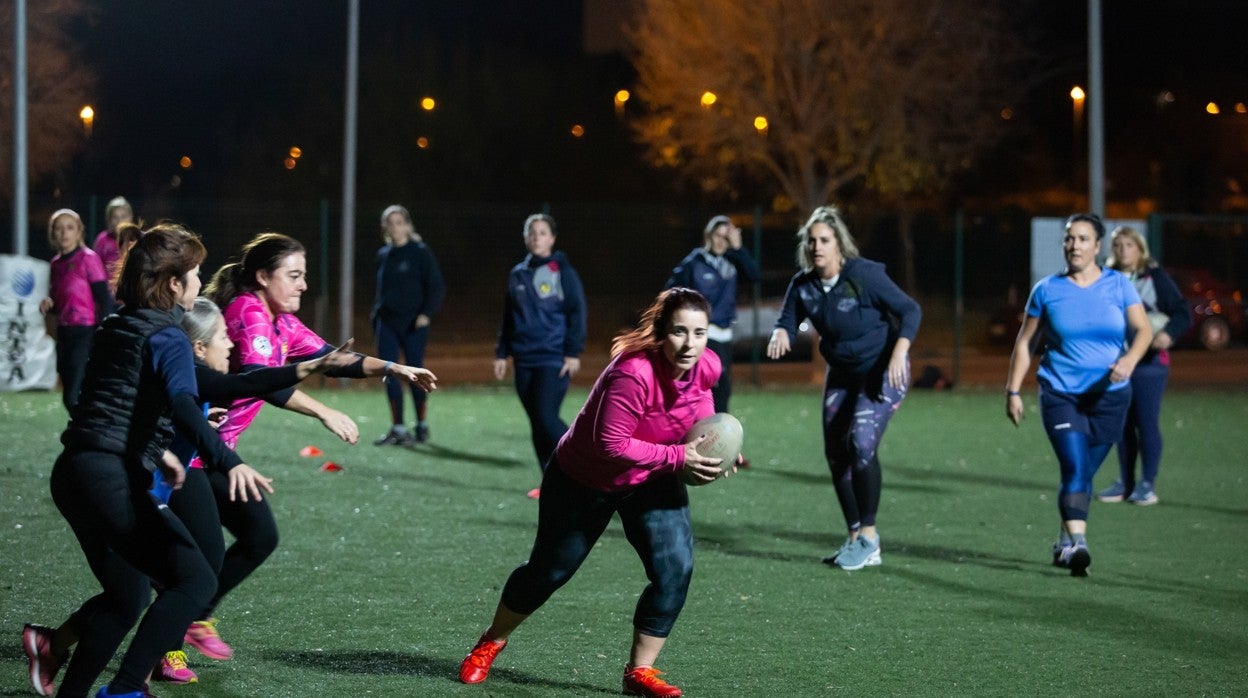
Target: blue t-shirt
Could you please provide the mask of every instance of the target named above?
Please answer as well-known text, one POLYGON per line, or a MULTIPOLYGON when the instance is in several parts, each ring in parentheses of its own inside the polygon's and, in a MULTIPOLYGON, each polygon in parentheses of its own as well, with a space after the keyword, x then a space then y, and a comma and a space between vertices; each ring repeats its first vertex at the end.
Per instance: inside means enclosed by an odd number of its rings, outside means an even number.
POLYGON ((1031 291, 1026 310, 1027 316, 1039 318, 1042 336, 1046 344, 1037 377, 1048 389, 1067 394, 1079 394, 1125 388, 1130 382, 1110 382, 1111 367, 1125 352, 1127 333, 1126 311, 1129 306, 1142 304, 1137 292, 1127 276, 1111 269, 1104 269, 1100 278, 1086 288, 1081 288, 1064 274, 1050 275, 1039 281, 1031 291))

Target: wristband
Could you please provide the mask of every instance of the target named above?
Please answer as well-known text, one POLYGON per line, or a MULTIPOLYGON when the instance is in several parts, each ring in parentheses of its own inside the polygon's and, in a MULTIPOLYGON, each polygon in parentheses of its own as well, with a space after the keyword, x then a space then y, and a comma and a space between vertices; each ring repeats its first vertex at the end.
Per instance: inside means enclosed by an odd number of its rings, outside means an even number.
POLYGON ((1015 391, 1007 390, 1006 392, 1007 396, 1020 396, 1020 392, 1019 391, 1015 391))
POLYGON ((394 361, 387 361, 383 369, 382 374, 383 378, 388 376, 389 369, 393 365, 394 361))

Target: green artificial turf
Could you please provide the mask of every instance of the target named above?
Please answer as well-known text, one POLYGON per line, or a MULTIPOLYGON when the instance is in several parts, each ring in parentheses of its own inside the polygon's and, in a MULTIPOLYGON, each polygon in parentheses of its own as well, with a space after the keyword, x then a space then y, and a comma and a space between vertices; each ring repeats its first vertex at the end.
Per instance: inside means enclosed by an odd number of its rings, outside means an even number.
MULTIPOLYGON (((771 392, 739 389, 733 399, 754 468, 691 492, 698 561, 688 602, 658 665, 690 696, 1229 695, 1248 694, 1248 438, 1248 399, 1228 392, 1169 392, 1163 409, 1166 449, 1155 507, 1094 503, 1088 531, 1093 560, 1088 579, 1075 579, 1048 564, 1057 528, 1057 469, 1031 398, 1023 427, 1008 424, 997 392, 913 392, 888 430, 881 453, 885 482, 879 520, 884 565, 850 573, 819 563, 843 540, 843 524, 822 457, 817 392, 813 388, 771 392)), ((380 391, 314 390, 315 396, 357 418, 366 442, 355 447, 339 443, 314 420, 267 407, 239 448, 248 463, 276 479, 272 501, 283 539, 275 555, 218 608, 222 636, 237 649, 234 660, 218 663, 189 652, 199 685, 154 687, 160 696, 585 696, 618 694, 630 637, 632 608, 645 583, 642 567, 614 523, 576 577, 516 633, 485 685, 463 686, 455 680, 458 664, 487 623, 507 575, 529 552, 538 508, 524 493, 539 482, 524 415, 510 388, 443 388, 430 401, 433 442, 410 451, 367 442, 385 431, 386 409, 380 391), (325 450, 319 458, 300 457, 306 444, 325 450), (326 460, 342 465, 342 472, 321 472, 326 460)), ((56 623, 98 589, 66 524, 49 500, 48 479, 65 419, 57 394, 0 394, 0 592, 0 696, 32 695, 19 642, 22 622, 56 623)), ((1097 490, 1113 482, 1117 465, 1112 454, 1096 480, 1097 490)), ((564 406, 570 421, 586 393, 575 389, 564 406)))

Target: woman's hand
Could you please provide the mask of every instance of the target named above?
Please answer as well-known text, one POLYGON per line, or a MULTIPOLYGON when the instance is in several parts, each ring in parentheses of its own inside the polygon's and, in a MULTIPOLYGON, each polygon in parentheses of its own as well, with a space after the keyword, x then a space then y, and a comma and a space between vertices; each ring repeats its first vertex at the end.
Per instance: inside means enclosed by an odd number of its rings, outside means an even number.
POLYGON ((358 442, 359 434, 358 425, 349 417, 343 413, 325 406, 323 410, 318 416, 323 425, 342 440, 353 445, 358 442))
POLYGON ((265 477, 246 464, 240 464, 228 470, 229 490, 229 500, 245 502, 262 500, 261 488, 272 494, 274 490, 271 486, 272 478, 265 477), (249 501, 248 497, 249 492, 252 497, 249 501))
POLYGON ((1111 372, 1111 381, 1116 382, 1121 382, 1129 380, 1135 368, 1137 360, 1128 354, 1121 357, 1110 366, 1111 372))
POLYGON ((898 339, 887 368, 889 384, 895 389, 899 389, 905 387, 909 379, 908 350, 909 342, 903 339, 898 339))
POLYGON ((767 356, 771 359, 778 359, 786 355, 790 350, 790 339, 786 330, 782 328, 776 328, 773 331, 767 346, 767 356))
POLYGON ((427 327, 431 324, 431 320, 429 316, 424 314, 419 314, 416 318, 414 322, 414 328, 419 329, 427 327))
POLYGON ((206 415, 206 419, 213 428, 219 430, 223 424, 227 421, 228 415, 228 409, 220 407, 211 407, 206 415))
POLYGON ((1024 405, 1021 396, 1016 394, 1007 394, 1005 411, 1007 417, 1016 427, 1020 425, 1024 415, 1024 405))
POLYGON ((185 467, 171 451, 165 450, 160 461, 157 465, 160 471, 160 475, 166 484, 173 490, 177 490, 181 488, 185 480, 185 467))
POLYGON ((39 312, 44 315, 47 315, 54 307, 54 302, 52 298, 48 297, 40 301, 39 308, 39 312))
POLYGON ((419 387, 429 393, 437 388, 436 382, 437 376, 427 369, 397 364, 391 364, 388 368, 386 376, 392 376, 401 381, 417 383, 419 387))
POLYGON ((332 352, 324 356, 297 364, 297 375, 300 381, 313 374, 323 374, 333 369, 347 366, 359 361, 360 356, 352 351, 354 339, 352 337, 332 352))
POLYGON ((505 359, 495 359, 493 362, 493 373, 496 380, 501 381, 506 377, 507 369, 507 360, 505 359))
POLYGON ((1166 331, 1162 330, 1155 334, 1151 346, 1153 349, 1162 350, 1167 350, 1173 346, 1173 339, 1166 331))
POLYGON ((562 367, 559 374, 560 377, 566 376, 570 377, 575 375, 580 369, 581 362, 579 358, 575 357, 564 357, 562 367))
POLYGON ((706 439, 706 433, 695 440, 684 445, 685 455, 682 473, 686 483, 692 486, 698 486, 708 484, 718 478, 723 472, 720 467, 723 459, 706 457, 697 452, 696 447, 706 439))

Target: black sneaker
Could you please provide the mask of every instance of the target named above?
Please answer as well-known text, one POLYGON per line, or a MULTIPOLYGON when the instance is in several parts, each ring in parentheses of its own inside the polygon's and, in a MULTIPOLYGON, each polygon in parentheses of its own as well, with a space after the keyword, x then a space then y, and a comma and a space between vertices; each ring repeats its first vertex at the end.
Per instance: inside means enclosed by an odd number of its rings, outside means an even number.
POLYGON ((430 437, 430 428, 426 425, 417 425, 415 428, 415 443, 425 443, 429 441, 430 437))
POLYGON ((394 426, 384 436, 374 441, 374 445, 381 446, 388 445, 405 446, 413 442, 413 437, 401 426, 394 426))

